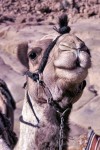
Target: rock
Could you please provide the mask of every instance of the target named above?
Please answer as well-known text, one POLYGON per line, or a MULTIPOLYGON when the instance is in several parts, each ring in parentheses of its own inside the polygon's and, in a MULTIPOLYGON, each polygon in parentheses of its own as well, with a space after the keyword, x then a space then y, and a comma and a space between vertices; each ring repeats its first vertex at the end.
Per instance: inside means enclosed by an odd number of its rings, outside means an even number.
POLYGON ((13 17, 9 16, 1 16, 0 19, 0 23, 3 23, 7 21, 11 22, 15 22, 15 18, 12 16, 13 17))
MULTIPOLYGON (((86 2, 83 0, 78 0, 74 2, 71 0, 52 0, 43 1, 39 0, 25 1, 27 0, 19 1, 15 0, 10 1, 4 0, 0 3, 1 7, 0 8, 1 20, 0 20, 1 22, 6 24, 7 23, 11 24, 12 22, 14 23, 16 19, 20 18, 18 17, 22 18, 23 15, 25 15, 24 21, 23 19, 19 19, 20 20, 19 22, 21 23, 26 22, 27 18, 27 14, 30 13, 36 18, 37 14, 42 14, 44 15, 43 18, 46 22, 47 21, 47 17, 51 16, 51 12, 53 12, 53 14, 55 17, 55 18, 63 11, 69 15, 70 16, 74 16, 70 18, 70 20, 76 22, 77 19, 74 19, 78 17, 79 18, 86 18, 90 17, 95 16, 99 18, 100 17, 100 13, 99 8, 100 10, 100 4, 98 3, 94 0, 90 0, 87 2, 86 2), (14 18, 9 15, 14 15, 14 18), (5 15, 6 17, 6 18, 4 17, 5 15), (71 15, 72 14, 74 15, 71 15)), ((48 23, 49 25, 49 22, 48 23)))
POLYGON ((16 19, 16 23, 20 24, 21 23, 25 23, 26 21, 26 15, 20 15, 22 16, 17 16, 16 19))
POLYGON ((60 11, 62 9, 61 5, 62 7, 61 3, 57 2, 55 5, 55 9, 56 11, 60 11))

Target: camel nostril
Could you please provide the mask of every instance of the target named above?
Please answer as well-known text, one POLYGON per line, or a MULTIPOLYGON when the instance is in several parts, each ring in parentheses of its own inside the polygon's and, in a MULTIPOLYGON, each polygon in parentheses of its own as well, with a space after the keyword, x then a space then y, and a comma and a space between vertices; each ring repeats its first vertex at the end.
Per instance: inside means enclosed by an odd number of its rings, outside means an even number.
POLYGON ((80 67, 80 62, 78 57, 76 61, 76 66, 79 67, 80 67))

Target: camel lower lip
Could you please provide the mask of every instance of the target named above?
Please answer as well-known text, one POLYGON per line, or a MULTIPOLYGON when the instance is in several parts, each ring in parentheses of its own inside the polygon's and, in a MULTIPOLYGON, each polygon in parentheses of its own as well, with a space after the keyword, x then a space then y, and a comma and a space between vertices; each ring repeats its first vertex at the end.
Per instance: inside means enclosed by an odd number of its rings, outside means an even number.
POLYGON ((68 70, 59 68, 56 69, 56 73, 58 77, 63 78, 67 81, 73 83, 71 82, 75 83, 79 83, 83 81, 86 77, 88 72, 86 69, 79 67, 78 67, 74 69, 66 69, 68 70))

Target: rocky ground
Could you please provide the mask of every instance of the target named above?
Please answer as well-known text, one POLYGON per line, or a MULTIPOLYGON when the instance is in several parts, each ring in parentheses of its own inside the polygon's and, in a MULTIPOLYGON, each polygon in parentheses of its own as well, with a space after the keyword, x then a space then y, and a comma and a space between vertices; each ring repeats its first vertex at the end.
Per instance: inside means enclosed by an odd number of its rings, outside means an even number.
MULTIPOLYGON (((17 108, 15 112, 15 132, 19 133, 19 122, 18 120, 21 113, 22 105, 23 105, 24 89, 22 88, 25 81, 25 77, 21 74, 24 69, 17 59, 16 55, 16 51, 19 43, 24 42, 28 42, 30 43, 39 39, 45 35, 53 32, 53 26, 57 21, 57 16, 64 11, 66 12, 70 11, 69 15, 70 21, 71 31, 84 41, 85 41, 86 45, 90 48, 91 53, 92 65, 91 69, 89 70, 89 74, 87 78, 87 85, 82 96, 78 102, 74 105, 73 110, 70 117, 71 130, 70 139, 70 145, 76 149, 77 149, 79 137, 85 133, 87 133, 87 129, 90 125, 94 129, 96 133, 100 134, 100 80, 99 75, 100 77, 100 48, 99 50, 100 44, 100 27, 99 10, 94 17, 90 18, 86 5, 84 6, 83 12, 79 13, 76 12, 76 8, 67 9, 67 5, 65 8, 60 8, 61 3, 58 1, 51 1, 51 5, 49 0, 48 1, 49 8, 44 11, 46 11, 50 8, 51 12, 43 12, 40 8, 44 7, 43 2, 35 1, 34 5, 31 3, 27 6, 27 0, 25 6, 25 0, 21 1, 12 0, 12 1, 5 0, 3 1, 0 0, 0 5, 4 7, 0 7, 0 46, 0 78, 5 80, 8 86, 11 91, 16 102, 17 108), (59 6, 60 10, 57 8, 55 12, 54 2, 56 2, 55 5, 59 6), (33 13, 36 15, 32 15, 32 10, 36 11, 33 13), (26 8, 31 5, 33 8, 26 8), (27 9, 31 10, 29 14, 27 9), (36 10, 32 9, 35 7, 36 10)), ((99 8, 99 4, 90 3, 92 4, 87 5, 92 8, 88 10, 96 10, 95 7, 99 8)))
POLYGON ((72 23, 77 21, 80 18, 89 18, 93 16, 97 18, 100 18, 100 1, 98 0, 59 0, 22 0, 24 1, 18 0, 0 0, 0 23, 12 24, 16 24, 17 22, 17 25, 21 23, 24 24, 55 24, 55 22, 58 16, 64 12, 68 14, 69 19, 72 23))

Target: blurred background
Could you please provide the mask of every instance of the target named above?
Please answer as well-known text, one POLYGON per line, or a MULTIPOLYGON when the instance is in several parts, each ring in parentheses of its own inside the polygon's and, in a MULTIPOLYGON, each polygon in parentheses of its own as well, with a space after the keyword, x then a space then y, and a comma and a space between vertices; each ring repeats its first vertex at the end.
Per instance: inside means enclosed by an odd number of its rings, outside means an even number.
POLYGON ((91 54, 92 66, 89 70, 89 73, 87 79, 87 85, 82 96, 78 102, 74 105, 73 110, 70 117, 70 123, 71 129, 70 140, 69 145, 77 146, 79 137, 88 131, 86 130, 90 125, 94 129, 97 134, 100 134, 100 76, 100 33, 100 0, 0 0, 0 78, 4 80, 7 84, 16 102, 17 108, 15 111, 15 123, 14 128, 16 133, 19 135, 19 121, 18 121, 21 111, 23 103, 24 93, 23 85, 25 81, 25 77, 22 75, 23 67, 20 63, 17 58, 17 51, 19 43, 26 42, 30 43, 38 40, 45 35, 54 33, 53 26, 57 24, 58 18, 62 13, 67 14, 69 19, 69 24, 71 28, 71 32, 73 33, 84 41, 90 50, 91 54))

